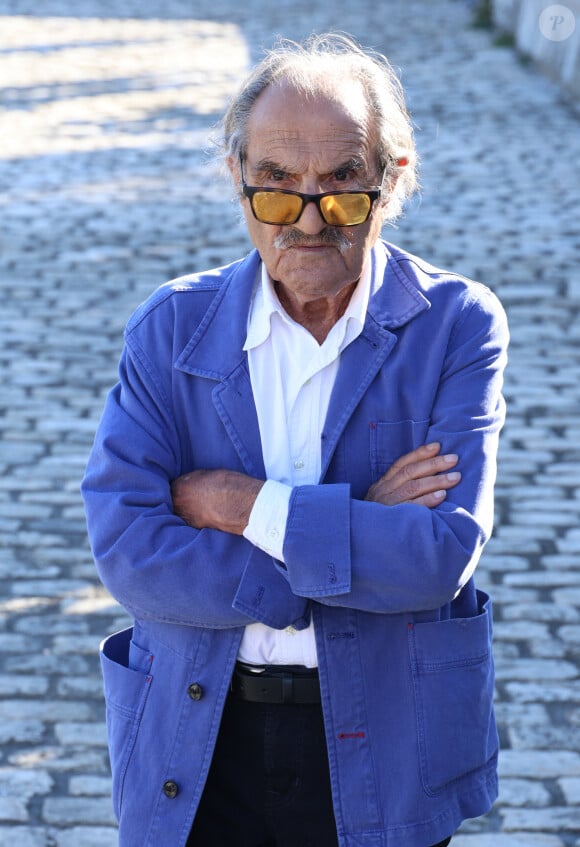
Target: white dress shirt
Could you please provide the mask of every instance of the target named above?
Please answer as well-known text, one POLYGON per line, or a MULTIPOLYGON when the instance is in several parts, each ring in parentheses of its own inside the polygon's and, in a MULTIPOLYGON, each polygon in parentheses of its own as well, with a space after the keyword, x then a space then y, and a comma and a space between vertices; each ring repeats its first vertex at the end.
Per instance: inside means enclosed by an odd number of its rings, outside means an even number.
MULTIPOLYGON (((244 535, 251 542, 277 559, 283 561, 283 547, 290 495, 294 486, 319 483, 321 470, 321 436, 339 364, 340 354, 362 331, 371 289, 382 283, 384 268, 372 274, 369 266, 360 279, 346 310, 321 345, 305 328, 290 318, 281 305, 263 263, 249 314, 247 338, 244 347, 248 355, 251 383, 257 411, 267 480, 254 505, 244 535)), ((312 620, 308 629, 297 631, 291 627, 279 631, 260 623, 247 625, 237 658, 250 664, 292 664, 317 667, 317 656, 312 620)))

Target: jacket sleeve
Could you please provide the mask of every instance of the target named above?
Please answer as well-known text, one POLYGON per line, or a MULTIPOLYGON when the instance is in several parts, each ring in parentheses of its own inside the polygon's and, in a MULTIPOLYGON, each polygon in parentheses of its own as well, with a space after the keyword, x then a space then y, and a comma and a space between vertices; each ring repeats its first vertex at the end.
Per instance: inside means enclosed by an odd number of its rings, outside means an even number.
POLYGON ((212 628, 240 627, 257 620, 279 628, 291 624, 302 629, 307 623, 303 615, 308 602, 292 593, 287 581, 273 568, 271 558, 241 537, 209 529, 197 530, 189 526, 173 513, 170 482, 182 473, 179 440, 164 381, 138 346, 126 344, 119 367, 119 382, 109 394, 89 459, 82 485, 89 537, 98 572, 105 587, 129 613, 138 618, 212 628))
POLYGON ((441 441, 443 452, 457 452, 462 479, 438 508, 433 509, 409 503, 392 507, 352 498, 348 483, 298 487, 292 493, 284 545, 284 565, 280 564, 294 592, 326 604, 389 613, 436 609, 453 599, 470 578, 492 529, 494 488, 499 434, 504 421, 505 405, 501 394, 508 339, 507 323, 501 305, 488 289, 464 310, 448 342, 430 414, 426 442, 441 441))

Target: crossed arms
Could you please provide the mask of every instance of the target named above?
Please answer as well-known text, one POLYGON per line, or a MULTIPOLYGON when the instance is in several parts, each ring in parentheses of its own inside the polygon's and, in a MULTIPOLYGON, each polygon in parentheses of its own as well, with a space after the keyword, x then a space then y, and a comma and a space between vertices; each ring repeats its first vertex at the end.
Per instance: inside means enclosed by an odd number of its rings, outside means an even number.
MULTIPOLYGON (((240 466, 236 443, 240 421, 232 417, 241 410, 240 391, 249 389, 242 369, 216 388, 213 379, 195 379, 173 367, 171 348, 149 356, 152 338, 173 338, 162 330, 167 318, 154 312, 150 320, 163 318, 161 328, 138 322, 129 334, 121 360, 119 384, 110 393, 83 482, 89 535, 99 573, 110 593, 137 618, 215 628, 245 625, 249 619, 267 621, 245 610, 264 587, 262 607, 284 626, 301 612, 301 599, 385 614, 438 608, 452 599, 471 576, 492 526, 497 443, 504 415, 501 387, 507 334, 502 312, 495 304, 474 302, 445 332, 445 357, 436 345, 430 368, 420 367, 422 345, 405 344, 416 353, 416 373, 422 377, 410 394, 404 417, 417 422, 417 434, 383 423, 383 458, 375 463, 380 475, 366 491, 360 480, 376 478, 369 465, 369 435, 354 424, 341 467, 322 485, 302 485, 292 489, 284 540, 283 561, 243 537, 263 480, 227 468, 240 466), (386 444, 399 445, 399 458, 392 464, 386 444), (229 437, 212 441, 216 426, 225 426, 229 437), (428 443, 406 454, 404 445, 423 439, 428 443), (358 485, 349 470, 359 469, 358 485), (462 478, 454 476, 459 460, 462 478), (199 468, 181 476, 184 467, 199 468), (200 454, 189 456, 189 444, 200 454)), ((385 401, 378 407, 368 392, 368 420, 379 419, 385 401)), ((391 383, 403 377, 396 360, 391 360, 391 383)))
MULTIPOLYGON (((264 482, 244 474, 224 469, 214 470, 197 470, 181 476, 174 481, 171 489, 175 514, 195 529, 215 529, 241 536, 248 523, 251 511, 264 482)), ((460 480, 461 474, 453 469, 459 460, 456 454, 440 454, 441 445, 435 442, 422 446, 399 458, 379 480, 369 487, 365 500, 389 506, 412 503, 430 508, 436 507, 445 499, 447 490, 453 488, 460 480)))

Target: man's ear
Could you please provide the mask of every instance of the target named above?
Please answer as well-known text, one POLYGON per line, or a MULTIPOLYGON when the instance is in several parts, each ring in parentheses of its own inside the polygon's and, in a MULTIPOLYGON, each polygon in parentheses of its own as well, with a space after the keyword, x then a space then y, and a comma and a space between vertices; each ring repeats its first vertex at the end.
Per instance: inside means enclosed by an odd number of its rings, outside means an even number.
POLYGON ((386 177, 380 202, 380 205, 385 211, 389 205, 396 187, 399 178, 399 174, 391 174, 386 177))
POLYGON ((226 164, 227 166, 237 191, 241 190, 240 189, 240 185, 241 181, 240 177, 239 158, 235 157, 229 154, 226 158, 226 164))

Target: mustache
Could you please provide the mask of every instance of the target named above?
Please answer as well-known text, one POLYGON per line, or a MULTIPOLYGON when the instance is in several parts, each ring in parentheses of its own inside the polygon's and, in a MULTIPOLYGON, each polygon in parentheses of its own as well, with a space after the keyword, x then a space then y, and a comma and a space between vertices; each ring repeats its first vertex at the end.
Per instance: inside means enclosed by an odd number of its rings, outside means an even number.
POLYGON ((293 247, 326 246, 336 247, 342 254, 351 248, 351 244, 346 235, 336 228, 332 227, 327 227, 319 233, 315 235, 311 235, 301 232, 300 230, 291 228, 283 231, 274 239, 274 245, 277 249, 284 250, 293 247))

